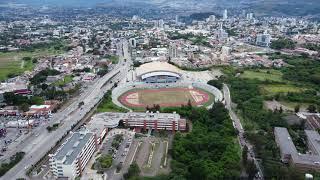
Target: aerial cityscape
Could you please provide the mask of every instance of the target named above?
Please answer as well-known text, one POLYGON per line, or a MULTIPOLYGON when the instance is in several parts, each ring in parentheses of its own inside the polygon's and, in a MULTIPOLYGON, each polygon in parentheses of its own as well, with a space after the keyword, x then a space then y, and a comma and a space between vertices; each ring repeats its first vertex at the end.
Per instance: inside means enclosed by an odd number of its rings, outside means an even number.
POLYGON ((258 180, 289 180, 320 179, 320 3, 316 0, 297 1, 293 0, 211 0, 65 0, 2 0, 0 7, 0 180, 198 180, 235 180, 239 179, 258 180))

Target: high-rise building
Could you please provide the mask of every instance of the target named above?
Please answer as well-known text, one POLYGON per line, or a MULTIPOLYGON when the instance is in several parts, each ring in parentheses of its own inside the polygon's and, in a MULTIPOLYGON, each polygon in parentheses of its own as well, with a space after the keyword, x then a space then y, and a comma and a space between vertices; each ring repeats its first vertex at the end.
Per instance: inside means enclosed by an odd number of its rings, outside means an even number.
POLYGON ((96 140, 95 135, 87 130, 80 130, 82 131, 71 133, 71 137, 68 137, 66 141, 62 144, 54 154, 49 154, 50 160, 49 159, 50 165, 50 169, 55 178, 59 178, 74 179, 80 176, 85 167, 92 156, 96 150, 96 140))
POLYGON ((179 15, 176 15, 175 20, 175 24, 178 25, 179 23, 179 15))
POLYGON ((137 45, 136 40, 135 38, 130 38, 129 40, 129 44, 131 48, 136 48, 136 43, 137 45))
POLYGON ((258 34, 256 38, 256 45, 265 47, 269 47, 271 43, 271 35, 266 32, 268 31, 266 31, 262 34, 258 34))
POLYGON ((254 13, 248 13, 247 16, 247 20, 252 20, 254 15, 252 14, 254 13))
POLYGON ((159 27, 160 29, 164 29, 164 23, 163 19, 161 19, 158 21, 159 27))
POLYGON ((210 15, 208 19, 208 22, 214 22, 216 18, 215 15, 210 15))
POLYGON ((223 28, 223 26, 221 22, 220 26, 219 30, 218 30, 216 35, 218 40, 220 41, 224 41, 228 39, 228 34, 223 28))
POLYGON ((169 45, 169 57, 172 58, 177 58, 178 57, 177 46, 176 44, 172 43, 169 45))
POLYGON ((226 8, 223 13, 223 20, 227 20, 228 18, 228 12, 226 8))

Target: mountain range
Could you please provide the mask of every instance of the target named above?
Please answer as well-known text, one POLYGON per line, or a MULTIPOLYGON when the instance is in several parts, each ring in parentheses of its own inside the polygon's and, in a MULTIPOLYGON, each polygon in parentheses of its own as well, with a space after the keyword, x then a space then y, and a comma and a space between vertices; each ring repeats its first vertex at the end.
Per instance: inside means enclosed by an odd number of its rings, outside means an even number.
POLYGON ((34 6, 51 5, 59 6, 92 7, 103 4, 111 5, 115 6, 120 5, 127 5, 134 6, 135 3, 141 4, 145 4, 154 5, 160 7, 168 7, 182 9, 192 9, 200 11, 207 11, 218 7, 223 8, 243 8, 252 9, 256 13, 263 15, 284 15, 297 16, 316 15, 320 15, 320 5, 319 0, 252 0, 1 0, 0 4, 9 3, 13 3, 30 5, 34 6))

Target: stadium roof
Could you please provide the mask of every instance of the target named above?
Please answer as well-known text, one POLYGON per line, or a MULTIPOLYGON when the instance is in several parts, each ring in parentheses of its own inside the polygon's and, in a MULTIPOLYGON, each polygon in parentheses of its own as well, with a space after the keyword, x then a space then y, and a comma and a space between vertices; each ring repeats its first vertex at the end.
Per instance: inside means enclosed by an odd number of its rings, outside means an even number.
POLYGON ((140 77, 143 75, 150 73, 157 72, 169 72, 174 73, 180 75, 181 70, 175 66, 170 64, 166 62, 161 62, 157 61, 155 62, 147 63, 142 65, 136 69, 137 76, 140 77))

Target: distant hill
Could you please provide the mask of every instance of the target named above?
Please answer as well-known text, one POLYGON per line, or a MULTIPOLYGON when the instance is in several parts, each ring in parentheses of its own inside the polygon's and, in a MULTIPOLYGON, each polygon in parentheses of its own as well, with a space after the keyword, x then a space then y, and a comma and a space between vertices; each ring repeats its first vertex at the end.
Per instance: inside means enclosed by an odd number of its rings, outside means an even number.
POLYGON ((169 7, 183 9, 193 9, 199 12, 207 12, 217 7, 236 8, 236 7, 252 9, 255 13, 263 15, 279 15, 302 16, 320 14, 320 0, 0 0, 0 4, 3 3, 18 3, 30 5, 47 5, 70 6, 95 6, 99 4, 107 4, 118 5, 140 3, 144 3, 156 5, 160 7, 169 7))

